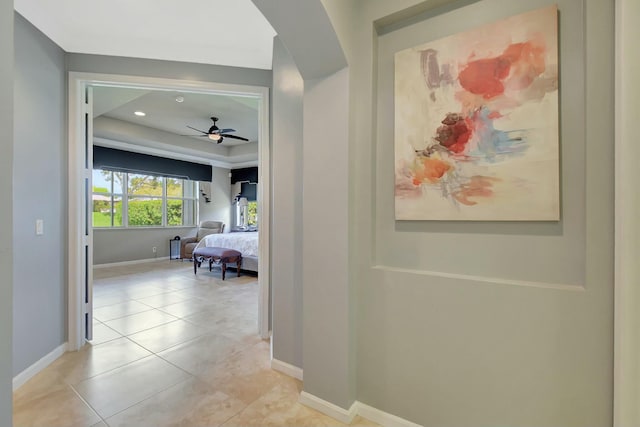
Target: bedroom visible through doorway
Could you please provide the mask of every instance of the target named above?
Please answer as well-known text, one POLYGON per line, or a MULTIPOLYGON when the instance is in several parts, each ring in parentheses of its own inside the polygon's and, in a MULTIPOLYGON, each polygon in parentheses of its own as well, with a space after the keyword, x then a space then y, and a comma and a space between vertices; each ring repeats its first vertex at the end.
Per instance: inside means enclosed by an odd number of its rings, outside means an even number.
MULTIPOLYGON (((227 225, 226 232, 258 229, 260 236, 257 251, 261 262, 254 267, 258 275, 256 303, 257 335, 268 338, 268 264, 268 92, 267 88, 132 77, 71 74, 70 89, 70 210, 79 220, 70 231, 69 341, 72 348, 80 348, 91 327, 87 321, 96 314, 96 326, 103 331, 107 327, 119 333, 131 331, 117 329, 115 320, 125 317, 139 317, 143 326, 147 321, 151 327, 167 324, 190 314, 207 304, 196 304, 177 283, 181 276, 172 276, 172 283, 140 274, 141 264, 156 265, 166 273, 164 262, 169 263, 169 239, 195 234, 200 221, 220 219, 227 225), (213 171, 211 183, 169 177, 142 170, 116 171, 107 167, 94 171, 92 163, 92 143, 114 150, 129 151, 155 157, 210 165, 213 171), (252 183, 256 188, 256 199, 249 202, 256 208, 245 212, 246 225, 237 222, 238 195, 233 193, 230 179, 233 170, 249 167, 259 169, 259 179, 252 183), (162 116, 159 102, 163 97, 182 107, 193 101, 180 121, 184 122, 185 134, 162 119, 164 129, 150 127, 151 122, 137 121, 152 116, 162 116), (213 102, 204 109, 228 118, 226 126, 219 117, 226 146, 189 130, 205 128, 202 110, 209 97, 213 102), (221 114, 223 101, 231 102, 234 110, 255 111, 255 130, 240 120, 233 124, 232 114, 221 114), (95 284, 111 286, 93 287, 93 265, 103 265, 105 272, 119 270, 120 279, 114 281, 96 269, 95 284), (140 277, 137 289, 127 286, 123 270, 140 277), (136 115, 145 97, 153 99, 144 116, 136 115), (220 188, 213 186, 215 182, 225 184, 220 188), (102 301, 92 308, 99 295, 102 301), (188 188, 195 183, 196 193, 188 188), (114 91, 113 96, 100 97, 114 91), (111 292, 111 300, 103 298, 111 292), (84 140, 87 134, 95 137, 84 140), (151 320, 145 313, 156 317, 151 320), (70 248, 74 241, 78 247, 70 248)), ((184 276, 185 281, 205 279, 203 275, 218 275, 204 271, 195 278, 184 276)), ((189 263, 181 262, 185 270, 194 275, 189 263)), ((255 276, 244 274, 242 280, 256 280, 255 276)), ((174 260, 171 271, 178 268, 174 260)))

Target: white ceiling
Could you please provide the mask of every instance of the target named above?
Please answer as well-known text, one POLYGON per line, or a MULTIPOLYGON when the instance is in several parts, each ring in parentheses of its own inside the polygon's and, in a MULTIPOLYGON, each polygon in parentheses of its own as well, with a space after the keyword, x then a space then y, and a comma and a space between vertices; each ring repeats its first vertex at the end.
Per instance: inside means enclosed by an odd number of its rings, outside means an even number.
POLYGON ((219 128, 231 128, 235 130, 229 134, 248 138, 249 142, 224 137, 223 146, 240 145, 258 141, 258 114, 259 102, 257 98, 208 94, 112 87, 94 87, 94 100, 93 107, 94 117, 106 117, 160 130, 179 136, 190 136, 201 141, 211 141, 189 127, 190 126, 206 132, 213 124, 211 117, 218 117, 217 124, 219 128), (146 116, 140 117, 133 113, 137 111, 145 112, 146 116), (175 101, 180 96, 183 102, 175 101))
POLYGON ((106 86, 95 86, 93 90, 94 134, 96 144, 110 147, 188 160, 211 161, 217 166, 233 168, 254 165, 258 157, 258 121, 259 99, 250 97, 208 94, 167 90, 156 90, 106 86), (220 145, 187 126, 190 126, 206 132, 212 124, 211 116, 219 118, 217 124, 219 128, 230 128, 235 130, 226 133, 250 139, 247 142, 226 137, 220 145), (142 111, 147 115, 141 117, 133 114, 137 111, 142 111), (179 97, 183 102, 176 102, 179 97))
POLYGON ((276 33, 265 18, 250 0, 183 0, 179 1, 157 0, 14 0, 14 6, 17 11, 67 52, 146 58, 264 69, 272 69, 272 41, 276 33))
MULTIPOLYGON (((183 0, 179 2, 151 0, 14 0, 14 9, 67 52, 156 59, 262 69, 271 69, 274 30, 251 0, 183 0)), ((94 87, 94 136, 98 144, 147 153, 207 162, 224 167, 243 167, 257 162, 258 120, 258 100, 254 98, 157 90, 148 90, 119 87, 94 87), (219 117, 218 127, 236 129, 231 134, 248 138, 248 142, 225 137, 222 144, 217 144, 187 126, 207 131, 212 124, 211 116, 219 117), (134 116, 134 111, 145 111, 146 117, 134 116), (182 103, 175 102, 178 96, 185 98, 182 103)))

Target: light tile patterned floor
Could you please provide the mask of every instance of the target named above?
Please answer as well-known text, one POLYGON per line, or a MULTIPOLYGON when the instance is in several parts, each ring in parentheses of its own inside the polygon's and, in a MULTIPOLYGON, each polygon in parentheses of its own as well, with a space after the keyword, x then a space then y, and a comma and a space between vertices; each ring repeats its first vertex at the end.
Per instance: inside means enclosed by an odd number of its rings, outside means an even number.
MULTIPOLYGON (((340 426, 344 425, 297 402, 302 383, 269 368, 269 343, 257 336, 257 278, 245 275, 238 278, 230 271, 225 281, 220 280, 220 271, 209 272, 204 269, 194 276, 191 263, 163 261, 94 270, 94 340, 80 351, 65 354, 14 393, 14 427, 109 426, 202 426, 340 426)), ((353 426, 376 426, 361 418, 355 418, 353 426)))

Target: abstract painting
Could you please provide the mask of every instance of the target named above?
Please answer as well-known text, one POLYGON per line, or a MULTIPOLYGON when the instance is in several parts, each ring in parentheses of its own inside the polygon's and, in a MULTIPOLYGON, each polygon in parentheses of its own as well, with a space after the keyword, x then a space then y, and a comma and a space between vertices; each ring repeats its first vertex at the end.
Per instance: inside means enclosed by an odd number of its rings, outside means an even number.
POLYGON ((555 5, 526 13, 398 52, 395 56, 395 213, 397 220, 463 220, 496 221, 559 220, 559 174, 557 9, 555 5))

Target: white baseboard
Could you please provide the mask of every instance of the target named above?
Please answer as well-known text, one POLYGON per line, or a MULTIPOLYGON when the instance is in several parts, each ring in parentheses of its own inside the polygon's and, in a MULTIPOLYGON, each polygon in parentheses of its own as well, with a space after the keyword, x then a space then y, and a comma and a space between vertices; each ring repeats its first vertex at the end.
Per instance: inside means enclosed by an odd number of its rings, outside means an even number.
MULTIPOLYGON (((160 261, 165 261, 170 260, 168 256, 164 257, 159 257, 146 259, 118 262, 113 263, 97 264, 92 267, 95 269, 122 266, 138 264, 153 262, 160 261)), ((178 261, 180 260, 175 260, 178 261)))
POLYGON ((312 408, 343 423, 350 424, 356 416, 360 416, 374 422, 386 427, 423 427, 417 424, 357 401, 352 404, 349 410, 340 407, 302 390, 298 402, 312 408))
POLYGON ((336 405, 304 391, 302 391, 299 398, 299 402, 335 419, 343 423, 348 424, 352 422, 356 415, 355 411, 356 403, 354 403, 349 410, 347 410, 336 405))
POLYGON ((297 379, 303 382, 303 370, 300 368, 282 361, 275 359, 271 359, 271 369, 275 370, 297 379))
POLYGON ((28 381, 30 379, 44 369, 61 356, 67 351, 67 343, 65 342, 24 370, 13 378, 13 391, 15 391, 28 381))
POLYGON ((385 427, 422 427, 420 425, 401 418, 365 404, 357 401, 355 404, 356 408, 355 410, 356 414, 362 417, 381 425, 385 427))

